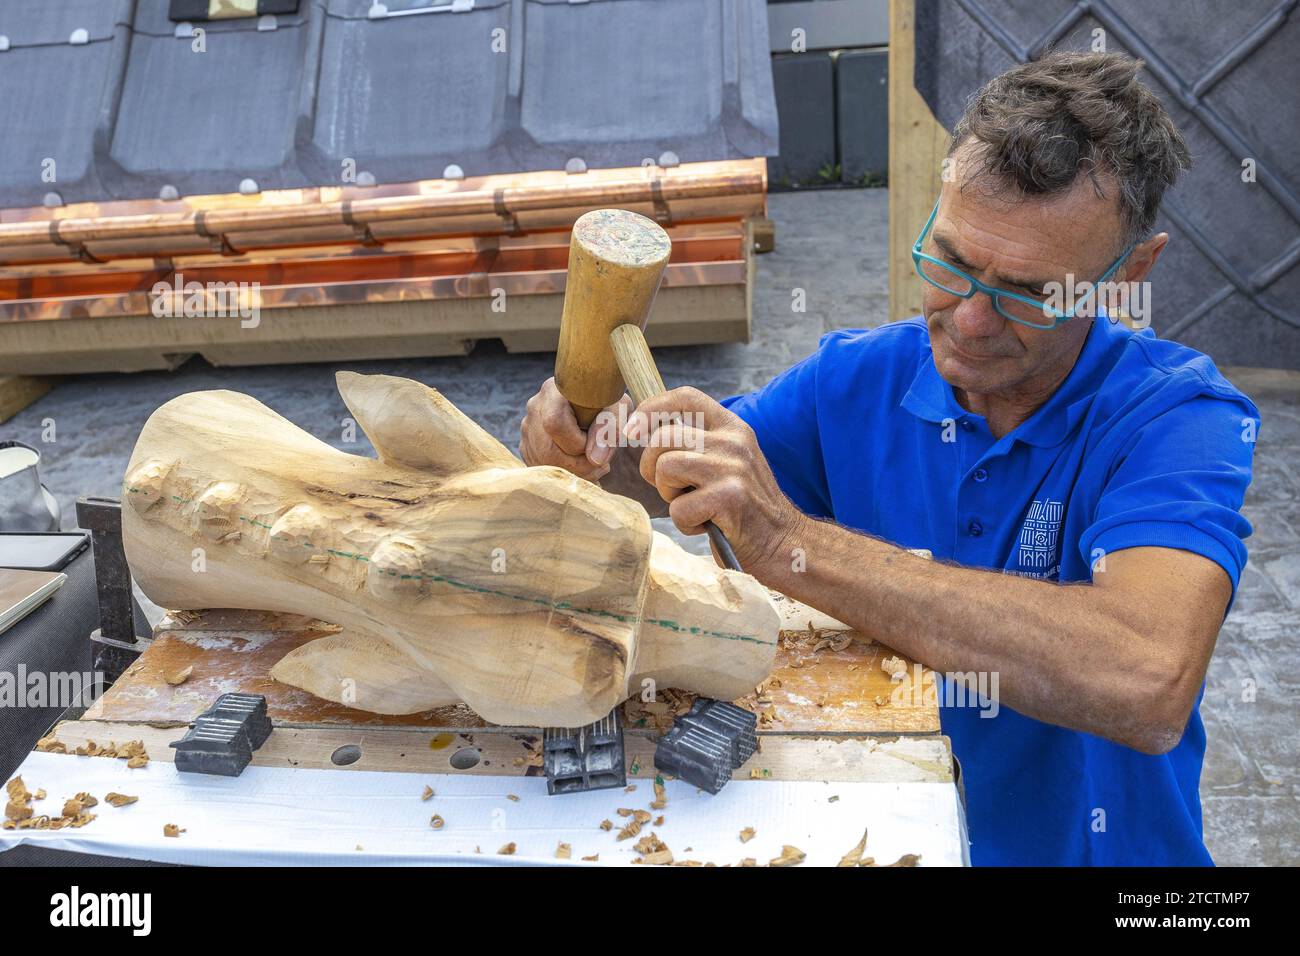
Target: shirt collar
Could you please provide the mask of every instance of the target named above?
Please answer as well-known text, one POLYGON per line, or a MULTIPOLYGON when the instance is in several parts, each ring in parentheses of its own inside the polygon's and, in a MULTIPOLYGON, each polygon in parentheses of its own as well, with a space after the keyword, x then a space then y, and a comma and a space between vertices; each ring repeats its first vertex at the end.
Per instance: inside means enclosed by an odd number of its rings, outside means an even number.
MULTIPOLYGON (((1086 413, 1096 392, 1114 364, 1116 353, 1132 334, 1127 327, 1103 315, 1094 319, 1076 362, 1065 380, 1042 407, 1006 437, 1040 447, 1053 447, 1066 439, 1086 413)), ((902 400, 902 407, 921 419, 933 422, 982 417, 963 409, 956 399, 951 385, 938 373, 931 350, 927 348, 919 368, 909 389, 902 400)))

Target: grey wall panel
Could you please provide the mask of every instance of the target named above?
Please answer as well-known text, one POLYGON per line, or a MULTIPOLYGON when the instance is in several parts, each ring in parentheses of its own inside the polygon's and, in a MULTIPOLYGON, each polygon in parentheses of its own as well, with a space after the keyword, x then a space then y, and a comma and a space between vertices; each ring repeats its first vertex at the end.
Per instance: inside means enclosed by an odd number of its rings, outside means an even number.
POLYGON ((1153 324, 1158 333, 1204 350, 1220 363, 1300 368, 1300 172, 1294 159, 1300 149, 1300 18, 1295 0, 1241 0, 1228 5, 1207 0, 1093 0, 1087 3, 1051 0, 918 0, 916 85, 942 123, 952 128, 970 94, 995 74, 1053 48, 1087 49, 1100 38, 1108 50, 1129 52, 1147 62, 1144 80, 1161 96, 1191 147, 1195 166, 1167 196, 1157 228, 1170 233, 1171 241, 1151 277, 1153 324), (1254 161, 1255 181, 1242 181, 1244 159, 1254 161))
POLYGON ((0 5, 0 45, 8 48, 0 52, 0 195, 13 198, 7 205, 41 205, 48 193, 56 193, 66 203, 95 198, 102 194, 94 163, 94 131, 104 97, 117 95, 110 68, 114 60, 114 46, 126 43, 126 33, 115 26, 126 5, 116 0, 5 0, 0 5), (53 160, 53 183, 43 178, 47 160, 53 160), (86 43, 69 43, 76 31, 84 31, 86 43))
POLYGON ((0 0, 0 35, 7 36, 13 45, 55 45, 68 43, 73 32, 84 28, 90 41, 111 39, 115 22, 123 11, 117 0, 0 0))
POLYGON ((454 162, 469 176, 562 167, 574 156, 593 166, 635 165, 671 150, 684 162, 774 155, 778 134, 764 0, 454 0, 385 0, 302 0, 296 14, 274 18, 275 30, 255 18, 203 22, 205 53, 167 17, 168 0, 0 0, 0 35, 10 36, 10 50, 0 52, 0 207, 39 205, 50 185, 39 182, 40 160, 57 153, 60 190, 66 202, 156 197, 164 184, 186 194, 234 191, 249 177, 262 189, 340 184, 346 158, 381 183, 436 177, 454 162), (64 41, 77 26, 88 30, 89 44, 73 46, 64 41))
POLYGON ((590 166, 633 164, 671 150, 684 162, 775 153, 778 138, 762 0, 607 0, 575 5, 563 0, 525 0, 527 41, 523 53, 520 131, 527 139, 523 168, 553 168, 578 155, 590 166))
POLYGON ((888 50, 843 51, 836 59, 836 71, 839 156, 842 182, 860 184, 866 177, 883 178, 888 170, 888 50))
POLYGON ((134 32, 117 121, 111 137, 110 157, 122 181, 116 187, 126 193, 153 195, 164 180, 184 193, 237 192, 242 178, 251 177, 264 189, 302 185, 302 178, 293 167, 295 117, 298 111, 299 77, 306 63, 306 23, 283 20, 276 30, 259 30, 254 20, 215 21, 206 27, 205 52, 195 52, 191 39, 174 35, 169 23, 164 33, 146 32, 141 23, 152 10, 143 5, 134 32))
POLYGON ((521 125, 542 146, 646 140, 671 146, 673 141, 703 139, 721 126, 723 81, 722 3, 705 0, 618 0, 574 6, 533 0, 527 7, 528 44, 525 51, 521 125))
POLYGON ((0 55, 0 89, 40 90, 39 95, 0 96, 0 189, 13 205, 41 205, 46 194, 54 190, 68 203, 94 198, 98 192, 92 169, 93 133, 109 51, 104 42, 82 46, 62 45, 37 49, 15 47, 0 55), (45 160, 54 160, 55 183, 42 180, 45 160))
POLYGON ((343 158, 351 158, 382 182, 441 177, 445 165, 499 148, 508 129, 509 44, 510 4, 478 5, 467 14, 427 15, 371 20, 365 16, 370 0, 353 0, 349 3, 333 3, 324 25, 319 82, 311 141, 327 159, 330 169, 321 173, 337 178, 343 158), (495 30, 503 30, 504 52, 492 51, 495 30))
POLYGON ((769 164, 769 180, 776 186, 815 182, 823 170, 833 166, 836 160, 836 127, 833 59, 828 53, 810 52, 797 54, 774 55, 772 59, 778 109, 781 119, 780 152, 769 164))
POLYGON ((889 13, 887 0, 769 0, 768 15, 771 51, 775 53, 796 52, 793 48, 797 36, 804 45, 804 51, 841 49, 850 47, 885 46, 889 41, 889 13))

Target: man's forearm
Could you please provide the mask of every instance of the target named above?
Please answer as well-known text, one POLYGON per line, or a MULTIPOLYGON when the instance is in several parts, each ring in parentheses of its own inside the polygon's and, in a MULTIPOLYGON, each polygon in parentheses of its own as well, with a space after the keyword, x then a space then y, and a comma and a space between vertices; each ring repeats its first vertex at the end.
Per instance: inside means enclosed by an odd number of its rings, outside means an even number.
POLYGON ((1064 585, 927 560, 884 542, 829 523, 800 518, 783 544, 783 551, 757 572, 763 583, 840 619, 885 644, 941 672, 997 673, 1000 701, 1035 719, 1090 732, 1146 750, 1161 747, 1157 708, 1174 693, 1165 648, 1144 631, 1142 614, 1135 614, 1132 598, 1089 585, 1064 585))

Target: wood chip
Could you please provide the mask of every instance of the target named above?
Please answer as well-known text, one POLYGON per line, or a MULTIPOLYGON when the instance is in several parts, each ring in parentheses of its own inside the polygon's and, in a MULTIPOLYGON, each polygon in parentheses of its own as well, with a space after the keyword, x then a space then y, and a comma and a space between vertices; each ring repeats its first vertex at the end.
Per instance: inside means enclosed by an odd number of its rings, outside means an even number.
POLYGON ((916 867, 922 856, 915 854, 905 854, 893 863, 884 865, 886 867, 916 867))
POLYGON ((882 660, 881 667, 884 672, 890 675, 891 680, 897 680, 906 676, 908 666, 906 661, 900 657, 892 656, 882 660))
POLYGON ((603 831, 610 831, 613 827, 613 823, 608 819, 606 819, 601 822, 600 827, 603 831))
POLYGON ((443 828, 445 824, 445 820, 441 815, 435 814, 430 818, 430 825, 434 830, 443 828))
POLYGON ((507 799, 513 802, 519 802, 520 798, 514 794, 507 794, 507 799))
POLYGON ((599 860, 599 853, 590 856, 586 856, 582 857, 582 861, 595 862, 599 860))
POLYGON ((426 785, 422 794, 421 799, 423 801, 427 801, 435 795, 435 791, 431 787, 426 785))
POLYGON ((33 813, 32 808, 24 803, 16 803, 11 800, 7 802, 5 810, 5 816, 7 820, 15 821, 19 821, 27 819, 31 817, 33 813))
POLYGON ((619 831, 616 838, 620 841, 630 839, 638 835, 642 827, 642 822, 634 818, 625 826, 619 831))
POLYGON ((650 809, 659 810, 666 808, 668 802, 664 785, 660 782, 656 781, 654 784, 654 790, 657 798, 650 804, 650 809))
POLYGON ((757 867, 757 860, 751 857, 742 859, 737 865, 740 867, 757 867))
POLYGON ((176 838, 182 833, 187 831, 175 824, 171 823, 166 823, 163 828, 163 833, 164 837, 176 838))
POLYGON ((23 804, 29 802, 32 796, 25 785, 21 776, 16 776, 7 782, 6 787, 6 792, 10 802, 23 804))
POLYGON ((126 795, 114 792, 110 792, 105 796, 105 801, 114 807, 118 808, 132 804, 138 801, 138 797, 126 795))
POLYGON ((189 679, 193 672, 193 665, 188 665, 182 669, 171 672, 163 676, 166 683, 173 686, 177 686, 183 684, 189 679))
POLYGON ((656 817, 652 825, 659 826, 663 826, 665 821, 664 815, 659 815, 661 816, 656 817))
POLYGON ((789 845, 784 845, 780 856, 769 861, 768 867, 782 867, 795 866, 800 864, 805 860, 806 856, 804 852, 793 846, 789 845))
POLYGON ((739 834, 740 841, 743 843, 747 843, 755 837, 756 833, 755 829, 752 827, 748 827, 741 830, 739 834))
POLYGON ((498 855, 514 855, 516 851, 516 845, 513 841, 501 847, 498 851, 498 855))
POLYGON ((561 842, 557 846, 555 853, 555 858, 560 859, 571 859, 572 853, 571 844, 561 842))
POLYGON ((674 861, 671 851, 654 832, 641 838, 633 848, 642 856, 637 862, 650 865, 669 865, 674 861))
POLYGON ((841 858, 836 867, 857 867, 861 862, 866 845, 868 836, 867 830, 865 830, 860 841, 841 858))
POLYGON ((34 749, 40 752, 45 752, 67 754, 67 746, 56 738, 51 736, 43 738, 37 742, 34 749))

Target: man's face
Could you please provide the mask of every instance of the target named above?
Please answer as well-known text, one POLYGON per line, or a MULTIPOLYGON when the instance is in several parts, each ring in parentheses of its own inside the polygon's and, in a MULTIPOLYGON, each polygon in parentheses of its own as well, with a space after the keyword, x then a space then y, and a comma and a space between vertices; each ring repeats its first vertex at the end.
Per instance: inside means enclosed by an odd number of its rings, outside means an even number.
MULTIPOLYGON (((1022 198, 1009 191, 997 196, 977 181, 963 190, 957 182, 944 183, 935 221, 922 251, 953 265, 987 285, 1026 295, 1042 296, 1046 283, 1064 283, 1071 273, 1075 283, 1094 282, 1116 257, 1121 219, 1113 187, 1104 198, 1098 197, 1090 180, 1082 176, 1067 192, 1045 198, 1022 198)), ((959 391, 1013 398, 1053 391, 1072 367, 1092 322, 1084 316, 1045 331, 1011 321, 998 313, 989 297, 979 292, 965 300, 926 283, 923 306, 938 372, 959 391)))

